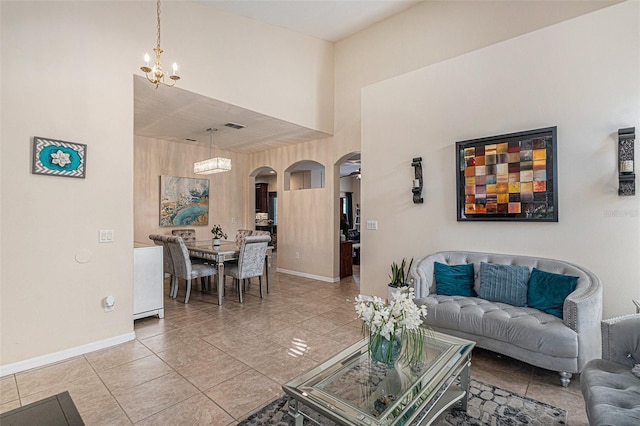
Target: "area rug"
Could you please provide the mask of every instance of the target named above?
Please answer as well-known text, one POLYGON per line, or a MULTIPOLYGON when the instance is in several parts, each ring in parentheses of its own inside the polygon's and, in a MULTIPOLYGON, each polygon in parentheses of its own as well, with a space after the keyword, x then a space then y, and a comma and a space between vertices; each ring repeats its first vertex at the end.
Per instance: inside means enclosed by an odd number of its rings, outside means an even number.
MULTIPOLYGON (((471 380, 470 387, 470 393, 467 413, 455 407, 441 415, 433 425, 440 426, 447 426, 454 425, 458 426, 467 425, 479 426, 484 425, 534 426, 565 425, 567 421, 567 414, 566 410, 549 405, 476 380, 471 380)), ((288 413, 288 405, 289 397, 285 395, 273 401, 238 424, 244 426, 259 426, 266 425, 289 426, 294 424, 293 418, 288 413)), ((327 419, 305 406, 303 410, 322 426, 337 426, 334 422, 327 419)))

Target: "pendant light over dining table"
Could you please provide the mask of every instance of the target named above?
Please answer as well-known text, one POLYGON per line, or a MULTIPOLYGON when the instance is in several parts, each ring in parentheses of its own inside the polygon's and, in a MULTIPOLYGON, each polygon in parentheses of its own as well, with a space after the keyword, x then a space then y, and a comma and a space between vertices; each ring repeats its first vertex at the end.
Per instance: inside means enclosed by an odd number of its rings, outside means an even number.
MULTIPOLYGON (((229 171, 231 170, 231 159, 227 158, 219 157, 215 157, 199 162, 194 163, 194 174, 211 174, 229 171)), ((213 132, 218 130, 214 128, 208 128, 207 130, 210 136, 209 138, 210 146, 210 156, 213 144, 213 132)))

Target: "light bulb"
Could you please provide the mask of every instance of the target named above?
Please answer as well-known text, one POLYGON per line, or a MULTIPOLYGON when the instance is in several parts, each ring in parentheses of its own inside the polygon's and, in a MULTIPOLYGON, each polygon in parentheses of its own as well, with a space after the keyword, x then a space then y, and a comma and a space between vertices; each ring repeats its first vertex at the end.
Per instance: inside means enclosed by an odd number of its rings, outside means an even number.
POLYGON ((176 62, 174 62, 173 65, 173 75, 176 75, 177 73, 177 71, 178 67, 176 62))
POLYGON ((149 65, 150 58, 148 54, 149 53, 145 53, 144 58, 145 63, 148 68, 149 65))

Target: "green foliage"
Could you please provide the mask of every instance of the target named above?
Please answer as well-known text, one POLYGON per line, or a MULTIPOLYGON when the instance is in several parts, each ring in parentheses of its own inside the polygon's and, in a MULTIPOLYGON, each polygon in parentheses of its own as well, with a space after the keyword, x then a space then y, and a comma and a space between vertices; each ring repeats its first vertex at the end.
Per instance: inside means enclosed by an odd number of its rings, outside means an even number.
POLYGON ((391 280, 389 284, 392 287, 400 287, 409 286, 409 283, 407 282, 410 270, 413 262, 413 257, 408 264, 405 258, 403 258, 399 266, 394 260, 391 265, 391 275, 389 275, 391 280))
POLYGON ((219 239, 222 238, 227 238, 227 234, 223 232, 221 225, 217 224, 212 227, 211 232, 213 234, 213 238, 219 239))

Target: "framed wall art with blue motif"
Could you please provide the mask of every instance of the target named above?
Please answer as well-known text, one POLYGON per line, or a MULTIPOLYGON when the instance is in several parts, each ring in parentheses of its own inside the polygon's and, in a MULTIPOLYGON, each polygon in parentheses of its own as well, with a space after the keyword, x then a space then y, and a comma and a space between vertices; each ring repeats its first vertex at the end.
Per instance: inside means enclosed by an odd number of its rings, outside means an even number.
POLYGON ((40 174, 78 178, 85 178, 86 170, 87 145, 34 136, 33 141, 33 151, 32 174, 40 174))

